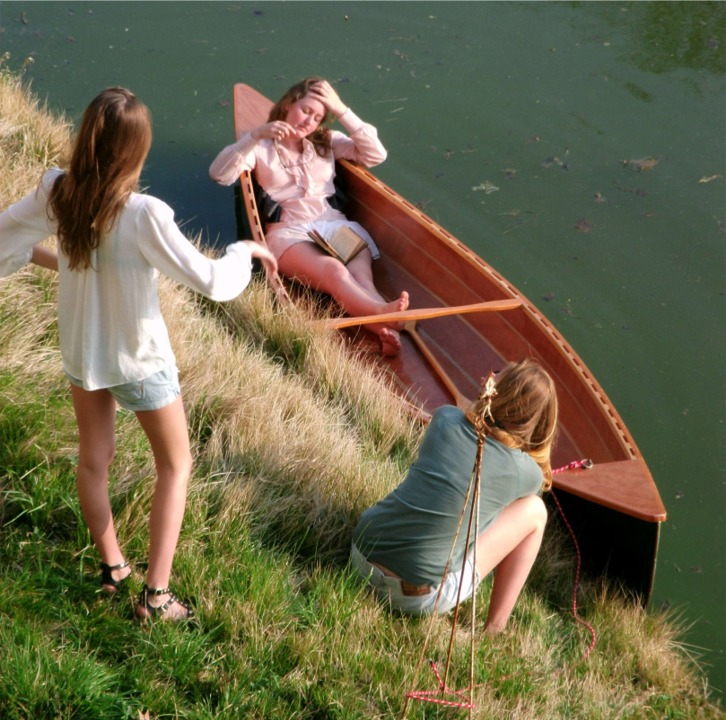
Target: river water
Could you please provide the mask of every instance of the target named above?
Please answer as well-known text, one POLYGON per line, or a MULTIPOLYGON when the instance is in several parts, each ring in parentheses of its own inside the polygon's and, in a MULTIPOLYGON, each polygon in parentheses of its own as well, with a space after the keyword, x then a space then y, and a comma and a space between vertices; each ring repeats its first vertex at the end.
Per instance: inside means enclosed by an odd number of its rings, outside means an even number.
POLYGON ((713 686, 726 689, 725 647, 726 455, 724 419, 726 392, 726 193, 726 59, 726 7, 723 3, 371 2, 0 2, 0 52, 11 52, 10 66, 18 69, 32 56, 25 75, 48 105, 76 120, 89 100, 103 87, 119 84, 133 89, 153 110, 155 141, 143 179, 150 192, 170 202, 187 231, 201 231, 210 243, 223 244, 235 238, 232 189, 219 188, 208 179, 207 168, 218 150, 233 139, 231 87, 242 80, 274 99, 303 75, 318 74, 335 81, 343 99, 378 128, 390 158, 374 172, 496 267, 547 314, 589 366, 619 410, 649 464, 667 507, 652 607, 677 607, 693 625, 686 639, 703 650, 713 686))

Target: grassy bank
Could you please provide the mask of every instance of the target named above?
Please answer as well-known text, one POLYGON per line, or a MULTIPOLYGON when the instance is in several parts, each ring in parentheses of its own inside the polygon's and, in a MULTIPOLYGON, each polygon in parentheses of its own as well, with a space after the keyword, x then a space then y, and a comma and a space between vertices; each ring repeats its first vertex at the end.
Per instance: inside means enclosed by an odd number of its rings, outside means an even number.
MULTIPOLYGON (((58 352, 55 316, 56 276, 35 267, 0 281, 0 648, 0 716, 4 718, 390 718, 402 716, 406 690, 435 688, 428 671, 414 679, 414 669, 430 623, 392 616, 381 609, 345 566, 350 534, 359 514, 398 482, 414 453, 421 427, 403 414, 382 379, 344 352, 337 335, 308 324, 305 311, 282 312, 263 283, 257 282, 236 301, 218 307, 167 281, 161 284, 164 312, 177 356, 195 456, 195 469, 172 582, 181 595, 194 599, 199 627, 143 626, 133 621, 134 588, 112 602, 98 593, 98 560, 82 520, 74 486, 75 422, 58 352)), ((553 531, 506 634, 476 643, 476 718, 716 718, 722 711, 709 701, 705 677, 679 640, 681 629, 675 617, 629 606, 595 582, 582 586, 579 612, 595 629, 599 641, 586 661, 581 660, 590 636, 570 613, 574 564, 566 542, 553 531)), ((0 209, 33 188, 41 172, 67 150, 69 128, 62 119, 51 117, 0 64, 0 154, 3 170, 0 209)), ((120 410, 113 488, 118 530, 129 560, 144 560, 153 470, 146 442, 133 416, 120 410)), ((468 644, 464 630, 457 642, 449 685, 463 688, 468 682, 468 644)), ((452 620, 446 616, 433 622, 428 655, 443 664, 452 620)), ((462 718, 466 713, 425 703, 413 703, 408 718, 462 718)), ((489 589, 484 587, 477 613, 483 615, 489 589)))

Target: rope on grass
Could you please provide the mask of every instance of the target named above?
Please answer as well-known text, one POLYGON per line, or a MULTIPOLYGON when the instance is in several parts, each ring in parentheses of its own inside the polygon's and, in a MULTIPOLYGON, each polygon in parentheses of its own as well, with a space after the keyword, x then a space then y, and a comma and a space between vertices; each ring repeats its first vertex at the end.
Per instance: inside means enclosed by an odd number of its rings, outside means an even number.
POLYGON ((436 663, 430 660, 430 665, 437 678, 439 685, 439 689, 428 691, 423 690, 417 691, 411 691, 405 696, 408 698, 429 702, 444 706, 465 709, 471 709, 475 707, 474 702, 467 698, 465 694, 466 690, 470 690, 470 688, 460 691, 455 690, 447 687, 439 672, 436 663), (463 698, 463 701, 446 700, 443 696, 448 695, 463 698), (438 695, 442 697, 435 697, 438 695))
MULTIPOLYGON (((577 598, 579 587, 582 562, 582 557, 578 542, 574 531, 566 517, 555 492, 551 489, 551 495, 559 512, 560 516, 568 531, 573 542, 576 554, 576 570, 573 590, 572 607, 572 614, 575 621, 581 625, 587 628, 590 633, 591 639, 589 646, 582 655, 582 660, 586 660, 594 648, 596 643, 596 634, 592 625, 586 621, 579 617, 577 609, 577 598)), ((589 469, 594 465, 591 459, 583 459, 573 461, 566 465, 552 471, 553 475, 569 470, 578 469, 589 469)))

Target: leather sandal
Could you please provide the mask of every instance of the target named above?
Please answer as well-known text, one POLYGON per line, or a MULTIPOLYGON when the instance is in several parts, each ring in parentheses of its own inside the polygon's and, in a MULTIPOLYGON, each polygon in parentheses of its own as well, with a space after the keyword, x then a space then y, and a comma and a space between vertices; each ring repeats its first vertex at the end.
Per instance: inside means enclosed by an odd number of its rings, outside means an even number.
POLYGON ((143 620, 164 620, 166 612, 176 603, 186 610, 186 614, 170 618, 171 621, 188 621, 195 617, 193 610, 188 604, 182 601, 168 588, 150 588, 147 584, 144 587, 139 595, 136 610, 136 616, 143 620), (169 599, 159 606, 154 606, 149 603, 149 597, 163 595, 169 593, 169 599))
POLYGON ((124 561, 116 565, 111 566, 103 562, 100 563, 101 574, 100 583, 103 590, 109 594, 113 595, 121 588, 122 584, 130 578, 132 574, 131 572, 123 578, 116 580, 113 576, 113 572, 130 566, 129 561, 124 561))

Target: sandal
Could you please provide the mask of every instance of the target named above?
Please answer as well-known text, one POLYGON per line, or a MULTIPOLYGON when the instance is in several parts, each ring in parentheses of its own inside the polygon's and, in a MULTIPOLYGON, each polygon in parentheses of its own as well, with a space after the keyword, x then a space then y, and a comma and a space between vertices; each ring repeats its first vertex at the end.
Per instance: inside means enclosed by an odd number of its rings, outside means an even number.
POLYGON ((113 577, 113 572, 130 566, 129 561, 124 561, 116 565, 110 566, 102 561, 100 564, 101 574, 100 583, 104 591, 111 595, 115 594, 121 587, 123 583, 131 577, 132 571, 125 576, 118 580, 113 577))
POLYGON ((191 607, 186 603, 182 601, 168 588, 151 588, 145 584, 139 596, 136 609, 136 616, 143 620, 155 620, 159 619, 163 620, 166 613, 176 602, 187 612, 183 615, 175 616, 168 619, 175 621, 186 621, 194 618, 194 613, 191 607), (149 597, 163 595, 169 593, 169 599, 159 606, 154 606, 149 603, 149 597))

